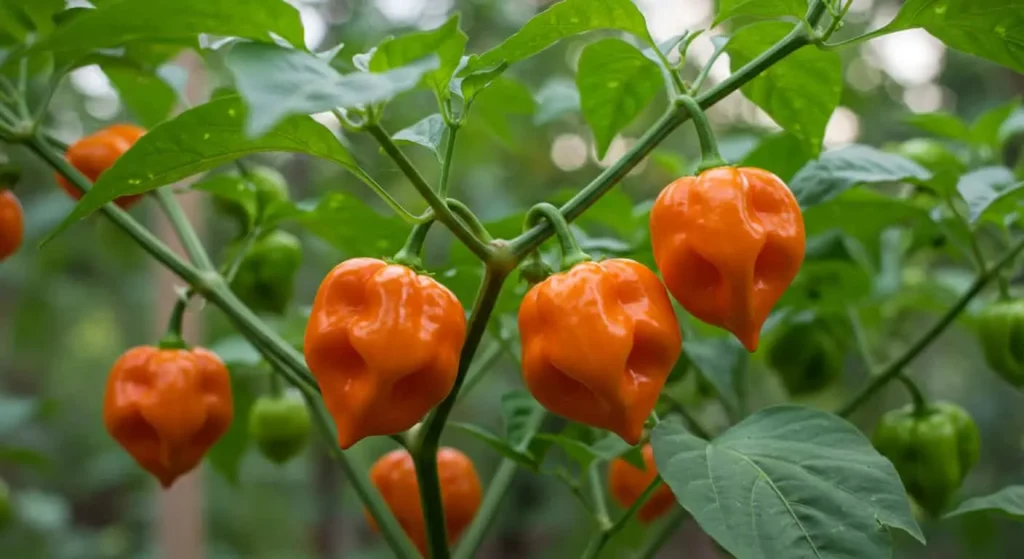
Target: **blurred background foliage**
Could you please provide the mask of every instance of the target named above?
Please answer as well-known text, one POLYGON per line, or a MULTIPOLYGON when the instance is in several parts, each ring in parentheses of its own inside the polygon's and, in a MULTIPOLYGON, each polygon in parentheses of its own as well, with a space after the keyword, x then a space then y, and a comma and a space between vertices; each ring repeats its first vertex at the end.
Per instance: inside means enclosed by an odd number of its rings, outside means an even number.
MULTIPOLYGON (((160 557, 156 536, 158 487, 107 435, 100 420, 104 382, 111 363, 129 346, 154 342, 165 319, 156 312, 155 263, 109 223, 95 215, 40 250, 37 243, 66 215, 73 203, 55 186, 52 172, 22 150, 9 149, 0 155, 25 169, 18 191, 28 217, 23 250, 0 266, 0 475, 10 486, 17 517, 0 535, 3 557, 160 557)), ((457 143, 451 187, 500 237, 517 233, 524 210, 537 201, 564 201, 618 157, 664 110, 661 96, 614 139, 605 158, 597 158, 591 133, 580 114, 574 71, 583 46, 606 34, 594 33, 566 41, 514 67, 480 96, 457 143)), ((220 443, 201 473, 207 557, 385 557, 389 554, 365 523, 357 500, 318 445, 284 467, 274 467, 249 448, 242 428, 220 443)), ((968 121, 1021 95, 1024 77, 983 60, 949 50, 919 28, 842 50, 845 90, 824 136, 827 149, 857 142, 885 148, 905 139, 930 135, 914 124, 914 115, 944 111, 968 121)), ((868 225, 865 245, 880 271, 815 264, 788 297, 799 298, 815 269, 830 287, 829 302, 855 301, 881 355, 898 353, 971 280, 961 254, 940 243, 923 255, 885 249, 908 240, 868 225)), ((249 161, 277 167, 288 177, 293 198, 308 208, 330 195, 338 211, 317 213, 287 227, 302 237, 305 255, 292 311, 271 323, 298 345, 318 282, 335 263, 351 255, 383 256, 397 248, 407 229, 362 185, 337 166, 302 156, 269 155, 249 161)), ((472 53, 494 46, 551 2, 538 0, 293 0, 305 24, 307 46, 318 51, 345 43, 334 65, 351 71, 351 56, 366 51, 387 36, 436 27, 457 10, 472 53)), ((1021 397, 986 370, 967 315, 911 366, 910 372, 932 397, 953 399, 970 410, 983 431, 984 455, 965 483, 964 495, 984 494, 1008 484, 1024 482, 1021 397)), ((151 125, 153 104, 171 106, 175 89, 199 103, 228 78, 218 60, 186 52, 161 67, 162 84, 132 84, 133 76, 93 65, 77 69, 62 82, 52 104, 50 130, 68 142, 112 122, 131 120, 151 125)), ((662 186, 690 171, 699 147, 689 124, 676 133, 576 224, 595 254, 624 254, 651 263, 645 210, 662 186)), ((481 557, 564 557, 580 550, 594 529, 564 486, 544 477, 520 473, 481 557)), ((738 92, 708 111, 728 160, 757 162, 788 179, 811 157, 738 92)), ((1024 544, 1024 530, 1006 520, 973 515, 940 522, 923 520, 929 547, 900 541, 897 557, 1004 558, 1024 544)), ((200 342, 215 348, 234 369, 239 419, 267 378, 251 349, 232 333, 222 315, 205 312, 200 342)), ((637 0, 657 41, 709 26, 714 16, 714 0, 637 0)), ((515 360, 504 355, 453 416, 500 430, 500 395, 521 385, 515 360)), ((480 276, 475 259, 437 227, 427 247, 427 265, 469 305, 480 276)), ((368 137, 345 136, 360 163, 405 205, 418 208, 423 202, 368 137)), ((744 363, 748 410, 787 399, 779 381, 765 369, 763 349, 744 363)), ((437 111, 430 93, 419 89, 389 104, 384 123, 393 133, 437 111)), ((840 38, 884 25, 900 5, 894 0, 855 0, 840 38)), ((726 417, 690 374, 669 388, 712 425, 725 426, 726 417)), ((864 379, 864 368, 851 351, 842 383, 800 403, 834 410, 864 379)), ((663 557, 715 557, 714 545, 689 522, 664 549, 663 557)), ((238 234, 231 223, 211 212, 206 195, 198 219, 215 256, 238 234)), ((475 461, 485 483, 500 458, 484 445, 452 428, 443 442, 464 449, 475 461)), ((868 430, 881 412, 906 400, 896 386, 858 412, 855 421, 868 430)), ((693 42, 687 76, 691 79, 715 49, 709 37, 730 31, 729 23, 693 42)), ((404 148, 432 182, 438 174, 436 156, 417 145, 404 148)), ((643 533, 635 523, 617 538, 607 556, 624 556, 643 533)), ((351 450, 367 464, 394 444, 372 439, 351 450)), ((524 286, 510 282, 499 310, 513 313, 524 286)), ((712 84, 729 76, 728 56, 721 57, 709 73, 712 84)), ((156 204, 142 203, 132 214, 153 224, 156 204)), ((689 320, 688 333, 715 335, 710 329, 689 320)), ((1011 143, 1004 157, 1012 167, 1019 146, 1011 143)), ((851 227, 870 217, 850 214, 851 227)), ((336 120, 322 120, 341 135, 336 120)))

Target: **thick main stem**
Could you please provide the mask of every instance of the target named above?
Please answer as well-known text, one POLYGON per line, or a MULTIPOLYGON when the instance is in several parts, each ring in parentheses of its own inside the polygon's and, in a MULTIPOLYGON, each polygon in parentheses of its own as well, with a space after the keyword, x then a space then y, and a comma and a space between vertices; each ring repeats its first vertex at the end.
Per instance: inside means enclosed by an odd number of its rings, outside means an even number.
POLYGON ((966 308, 973 298, 979 294, 985 286, 999 274, 1000 270, 1014 260, 1017 255, 1024 249, 1024 240, 1021 240, 1006 253, 1003 258, 977 277, 968 289, 941 318, 899 357, 888 365, 872 379, 870 383, 837 413, 841 416, 848 417, 861 405, 868 400, 879 390, 899 375, 901 371, 932 343, 966 308))
POLYGON ((439 440, 448 417, 454 407, 477 348, 482 339, 506 276, 487 268, 470 316, 466 337, 461 353, 458 374, 451 392, 424 422, 419 439, 415 443, 412 449, 420 491, 420 497, 426 523, 428 544, 432 559, 443 559, 449 557, 444 513, 437 467, 437 455, 439 440))

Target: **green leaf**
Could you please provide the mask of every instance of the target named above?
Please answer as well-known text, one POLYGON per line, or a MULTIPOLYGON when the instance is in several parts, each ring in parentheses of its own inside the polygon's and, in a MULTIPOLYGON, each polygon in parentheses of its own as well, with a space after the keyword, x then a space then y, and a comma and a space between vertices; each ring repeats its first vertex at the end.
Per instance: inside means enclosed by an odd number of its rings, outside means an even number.
POLYGON ((256 387, 258 376, 250 374, 242 374, 236 369, 231 371, 231 387, 234 406, 234 419, 228 430, 206 454, 206 459, 217 472, 233 485, 238 485, 240 466, 249 442, 248 421, 249 412, 256 398, 257 392, 256 387))
POLYGON ((999 143, 1001 144, 1018 135, 1024 133, 1024 109, 1018 108, 1003 122, 999 129, 997 136, 999 143))
POLYGON ((312 233, 319 236, 348 256, 390 257, 396 253, 402 246, 408 233, 408 225, 396 217, 382 215, 360 200, 352 195, 338 192, 331 192, 323 197, 314 209, 305 213, 300 220, 312 233), (373 235, 367 235, 366 231, 372 231, 373 235))
POLYGON ((1005 487, 992 494, 968 499, 961 503, 953 510, 945 514, 943 518, 949 518, 975 512, 996 512, 1001 513, 1017 520, 1024 520, 1024 486, 1018 485, 1005 487))
POLYGON ((544 413, 543 409, 531 395, 525 391, 517 390, 502 395, 501 406, 505 424, 505 436, 510 444, 517 447, 522 444, 528 439, 530 422, 531 424, 536 413, 544 413))
POLYGON ((54 28, 53 16, 65 8, 65 0, 0 0, 0 45, 11 44, 15 45, 25 43, 33 34, 37 37, 41 37, 50 33, 54 28))
POLYGON ((259 213, 259 203, 255 189, 251 188, 242 176, 233 174, 219 174, 211 177, 206 177, 190 186, 194 190, 208 192, 214 196, 235 202, 243 209, 248 221, 247 226, 252 226, 259 213))
POLYGON ((1020 108, 1020 99, 1015 99, 1010 102, 993 108, 981 114, 971 125, 971 139, 974 144, 988 149, 990 154, 998 153, 1002 142, 1001 131, 1005 122, 1020 108))
POLYGON ((178 101, 178 96, 174 88, 154 73, 129 63, 112 60, 100 66, 119 93, 124 103, 140 124, 147 128, 151 128, 165 120, 178 101))
POLYGON ((470 123, 479 124, 510 146, 515 144, 509 119, 517 115, 526 116, 532 115, 535 109, 535 103, 530 92, 522 83, 506 77, 501 77, 496 79, 487 89, 480 92, 476 99, 473 109, 475 119, 471 119, 470 123))
POLYGON ((214 352, 229 368, 250 367, 254 367, 263 362, 263 357, 255 347, 245 338, 239 334, 235 334, 220 339, 209 347, 210 351, 214 352))
POLYGON ((628 32, 650 44, 654 44, 648 32, 645 19, 637 7, 629 0, 604 0, 598 3, 591 0, 563 0, 533 17, 516 33, 496 47, 468 61, 461 75, 467 75, 485 69, 491 69, 503 63, 511 64, 532 56, 546 49, 562 39, 592 30, 611 29, 628 32))
POLYGON ((22 468, 30 468, 36 470, 50 470, 53 464, 49 456, 38 450, 25 447, 0 444, 0 465, 12 465, 22 468))
MULTIPOLYGON (((508 67, 508 63, 503 63, 489 69, 474 71, 461 77, 453 77, 450 86, 450 91, 456 95, 461 97, 467 102, 472 102, 480 92, 488 87, 501 76, 508 67)), ((463 67, 470 57, 463 57, 460 68, 463 67)), ((457 70, 457 76, 461 73, 461 70, 457 70)))
POLYGON ((577 81, 582 112, 595 137, 597 155, 602 158, 615 135, 638 116, 650 103, 657 92, 663 88, 662 74, 657 64, 646 57, 630 44, 618 39, 606 39, 586 46, 579 58, 577 81))
POLYGON ((896 226, 911 228, 918 237, 934 238, 940 235, 940 230, 932 219, 927 210, 908 201, 890 198, 877 193, 863 190, 851 190, 833 200, 810 208, 804 212, 805 231, 808 237, 837 229, 849 236, 863 242, 877 244, 881 231, 896 226))
POLYGON ((485 443, 503 456, 512 460, 524 467, 534 471, 538 469, 539 466, 533 456, 525 452, 520 451, 514 448, 505 440, 476 425, 459 422, 449 422, 447 425, 458 429, 472 436, 485 443))
POLYGON ((749 354, 732 336, 725 337, 698 339, 690 336, 684 341, 683 348, 684 353, 697 371, 714 389, 729 414, 733 416, 739 415, 741 398, 740 390, 749 361, 749 354))
POLYGON ((465 49, 467 37, 459 28, 459 17, 457 13, 444 24, 436 29, 407 35, 396 38, 387 39, 377 46, 369 62, 369 69, 373 72, 382 72, 409 65, 433 53, 439 58, 439 67, 426 73, 423 78, 423 82, 433 89, 441 98, 447 97, 449 89, 448 85, 459 63, 465 49))
POLYGON ((808 2, 804 0, 720 0, 719 5, 719 11, 711 27, 716 26, 728 19, 738 16, 746 16, 766 18, 777 18, 787 16, 792 16, 803 19, 808 9, 808 2))
POLYGON ((105 172, 51 236, 55 235, 71 224, 95 211, 105 204, 123 195, 140 194, 219 166, 250 153, 281 151, 306 153, 332 161, 352 171, 361 173, 355 161, 328 129, 306 116, 289 117, 258 139, 247 136, 243 129, 247 110, 238 97, 226 97, 195 107, 153 128, 137 142, 105 172))
POLYGON ((579 112, 581 108, 581 101, 579 92, 572 81, 564 78, 555 78, 546 82, 535 95, 537 111, 534 117, 534 124, 543 125, 552 122, 566 114, 579 112))
POLYGON ((800 169, 814 157, 807 144, 794 134, 787 132, 781 132, 762 139, 753 150, 746 155, 742 161, 742 165, 762 168, 775 174, 785 182, 789 182, 800 169))
POLYGON ((896 18, 888 25, 871 35, 875 36, 920 26, 952 48, 991 60, 1020 72, 1024 72, 1024 3, 1020 0, 906 0, 896 18))
POLYGON ((236 86, 249 107, 248 134, 255 136, 264 133, 287 115, 316 113, 340 107, 348 108, 385 102, 403 92, 416 87, 426 73, 438 68, 438 60, 435 55, 384 73, 359 72, 342 75, 317 56, 303 51, 284 48, 275 45, 255 43, 241 43, 233 47, 227 55, 225 62, 234 77, 236 86))
POLYGON ((642 446, 632 446, 616 435, 609 435, 597 441, 590 446, 591 451, 594 453, 598 460, 605 461, 610 461, 620 457, 632 465, 641 469, 645 469, 642 451, 642 446))
POLYGON ((871 295, 872 279, 869 271, 856 263, 847 261, 804 262, 793 283, 780 300, 778 307, 790 307, 803 310, 814 309, 844 312, 850 304, 854 305, 871 295))
POLYGON ((904 121, 921 130, 937 136, 960 141, 971 141, 971 132, 967 124, 954 115, 947 113, 935 112, 937 113, 928 113, 912 114, 905 117, 904 121))
POLYGON ((1000 196, 1019 189, 1016 178, 1010 169, 998 166, 978 169, 962 175, 957 183, 957 190, 967 203, 969 213, 968 217, 971 224, 976 223, 1000 196))
POLYGON ((896 182, 911 180, 924 181, 931 177, 931 173, 919 165, 903 157, 866 146, 855 144, 821 154, 820 158, 806 165, 793 177, 790 186, 801 207, 806 208, 828 201, 845 191, 857 185, 896 182))
MULTIPOLYGON (((838 53, 805 46, 774 65, 741 88, 744 95, 768 114, 779 126, 803 140, 811 153, 816 155, 820 150, 825 128, 840 99, 843 84, 842 67, 838 53)), ((734 72, 770 48, 792 30, 792 24, 770 21, 743 27, 732 36, 725 48, 730 57, 731 68, 734 72)))
POLYGON ((145 38, 151 42, 193 44, 199 34, 239 37, 268 42, 272 40, 271 32, 301 48, 304 43, 304 32, 297 9, 282 0, 248 0, 241 10, 237 0, 121 0, 80 14, 59 27, 30 50, 52 50, 59 59, 75 59, 98 49, 115 47, 145 38))
POLYGON ((406 142, 422 146, 432 151, 440 162, 443 158, 441 147, 446 129, 446 125, 443 118, 440 114, 435 113, 426 117, 412 125, 395 133, 392 138, 395 142, 406 142))
POLYGON ((562 434, 540 433, 533 438, 537 441, 541 441, 552 443, 562 449, 571 460, 579 465, 580 469, 584 471, 596 460, 600 457, 585 443, 562 434))
POLYGON ((657 468, 679 502, 711 537, 737 558, 783 558, 846 559, 853 557, 889 558, 893 550, 889 528, 899 528, 924 544, 924 536, 913 517, 906 493, 892 464, 878 453, 859 429, 832 414, 794 406, 777 406, 757 412, 709 443, 690 434, 677 421, 664 421, 653 430, 652 441, 657 468))

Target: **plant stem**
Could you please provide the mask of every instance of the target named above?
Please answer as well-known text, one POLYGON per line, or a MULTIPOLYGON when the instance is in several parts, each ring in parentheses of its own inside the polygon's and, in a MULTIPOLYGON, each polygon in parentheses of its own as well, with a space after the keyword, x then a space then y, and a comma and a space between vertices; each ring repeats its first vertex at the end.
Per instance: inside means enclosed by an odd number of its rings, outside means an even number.
POLYGON ((488 347, 480 356, 475 359, 470 369, 467 373, 467 378, 458 396, 459 400, 465 399, 469 394, 479 383, 488 372, 491 366, 496 363, 502 352, 502 344, 498 342, 488 347))
POLYGON ((870 345, 867 338, 866 332, 863 326, 857 311, 853 306, 849 306, 847 310, 851 327, 860 356, 868 371, 873 371, 875 367, 875 362, 870 349, 870 345))
POLYGON ((591 494, 591 499, 600 530, 605 532, 612 526, 608 512, 604 491, 603 484, 601 483, 600 472, 597 461, 588 467, 588 483, 591 494))
POLYGON ((438 189, 438 196, 442 199, 447 199, 449 180, 456 138, 460 125, 454 122, 448 122, 448 132, 445 144, 445 153, 442 161, 438 189))
POLYGON ((561 268, 566 271, 579 263, 591 260, 590 256, 581 250, 565 219, 556 207, 549 203, 539 203, 529 209, 526 215, 524 223, 524 230, 528 230, 540 221, 547 220, 553 226, 560 244, 562 257, 561 268))
MULTIPOLYGON (((691 89, 693 92, 697 92, 709 75, 712 67, 720 56, 725 53, 725 45, 723 44, 720 48, 716 48, 712 55, 701 69, 698 75, 692 84, 691 89)), ((731 37, 728 37, 725 40, 727 44, 731 37)))
POLYGON ((427 418, 421 428, 421 435, 413 446, 413 454, 420 491, 421 503, 426 523, 428 545, 432 559, 446 559, 449 554, 436 457, 440 437, 448 417, 455 404, 476 350, 486 330, 486 326, 496 303, 506 275, 487 268, 469 319, 466 337, 460 357, 458 374, 451 392, 427 418))
POLYGON ((406 266, 415 270, 420 270, 423 266, 421 254, 423 244, 430 229, 434 222, 430 220, 414 226, 402 248, 392 257, 393 262, 406 266))
POLYGON ((584 553, 584 558, 590 558, 597 557, 599 553, 611 538, 617 534, 648 500, 663 482, 661 476, 656 476, 656 478, 646 487, 644 491, 620 517, 614 524, 605 529, 584 553))
POLYGON ((160 349, 184 349, 186 346, 182 333, 182 325, 184 316, 188 303, 188 297, 181 294, 172 309, 165 334, 159 343, 160 349))
POLYGON ((492 250, 483 240, 479 238, 457 218, 447 204, 428 184, 412 163, 394 142, 386 131, 378 124, 369 124, 365 128, 378 142, 382 148, 400 168, 410 181, 414 187, 427 202, 433 211, 438 221, 442 222, 467 248, 485 262, 489 262, 492 258, 492 250))
POLYGON ((172 227, 175 231, 192 262, 202 270, 210 271, 216 269, 209 257, 202 243, 174 195, 168 187, 155 189, 154 194, 156 199, 167 216, 172 227))
POLYGON ((486 243, 492 242, 493 238, 473 212, 462 202, 453 198, 448 198, 445 203, 461 221, 480 239, 486 243))
POLYGON ((899 357, 886 366, 865 387, 837 412, 841 417, 847 417, 895 377, 942 333, 960 314, 968 305, 975 296, 979 294, 986 285, 998 275, 1000 270, 1010 263, 1024 248, 1024 240, 1021 240, 1009 249, 1003 258, 977 277, 968 289, 941 318, 899 357))
POLYGON ((713 131, 703 111, 698 104, 692 97, 684 95, 677 98, 675 102, 685 108, 690 118, 693 122, 698 136, 701 150, 701 162, 697 165, 696 172, 699 173, 711 168, 727 165, 725 160, 721 157, 713 131))
POLYGON ((914 381, 907 376, 905 372, 901 372, 897 377, 907 390, 911 397, 913 406, 914 414, 918 416, 923 416, 927 414, 928 410, 928 405, 926 400, 921 391, 914 381))
POLYGON ((670 514, 663 525, 658 529, 635 555, 635 559, 653 559, 662 546, 666 543, 680 526, 688 514, 683 508, 676 508, 670 514))

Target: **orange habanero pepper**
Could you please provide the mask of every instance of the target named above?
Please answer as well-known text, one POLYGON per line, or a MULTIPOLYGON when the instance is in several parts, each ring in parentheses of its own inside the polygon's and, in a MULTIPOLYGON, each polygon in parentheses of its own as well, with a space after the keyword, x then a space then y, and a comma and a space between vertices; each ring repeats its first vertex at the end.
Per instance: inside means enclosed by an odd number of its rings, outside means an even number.
POLYGON ((178 477, 196 467, 210 447, 227 431, 233 419, 233 403, 228 369, 215 354, 205 349, 160 349, 149 346, 140 346, 129 350, 120 357, 111 369, 107 382, 103 416, 107 430, 141 466, 155 476, 166 489, 178 477))
POLYGON ((22 208, 16 196, 9 190, 3 188, 0 192, 0 262, 17 251, 22 242, 24 229, 24 220, 22 208))
POLYGON ((522 343, 522 365, 524 381, 535 398, 550 411, 576 421, 615 432, 629 444, 636 444, 641 437, 644 423, 654 407, 666 379, 681 352, 681 334, 668 294, 654 273, 639 263, 625 259, 611 259, 598 262, 583 262, 562 273, 555 274, 532 288, 527 294, 520 308, 518 320, 522 343))
MULTIPOLYGON (((82 138, 69 147, 65 156, 71 164, 91 181, 95 182, 122 155, 146 132, 143 128, 129 124, 114 124, 82 138)), ((58 183, 69 195, 78 201, 83 195, 59 172, 55 175, 58 183)), ((142 198, 140 194, 116 198, 115 203, 125 210, 142 198)))
MULTIPOLYGON (((427 538, 414 462, 408 451, 400 449, 384 454, 370 469, 370 479, 406 534, 423 555, 427 555, 427 538)), ((456 541, 472 520, 480 506, 482 499, 482 490, 480 481, 472 461, 461 452, 453 448, 443 447, 437 451, 438 473, 447 534, 449 543, 456 541)), ((376 523, 367 513, 368 522, 374 530, 378 530, 376 523)))
MULTIPOLYGON (((648 444, 643 447, 642 453, 645 469, 640 469, 621 458, 617 458, 610 463, 608 473, 609 491, 614 498, 623 508, 629 508, 643 494, 646 489, 654 480, 658 474, 653 456, 652 446, 648 444)), ((645 523, 651 522, 668 512, 676 503, 676 498, 667 484, 662 483, 639 509, 637 513, 640 520, 645 523)))
POLYGON ((683 177, 668 185, 657 198, 650 215, 651 240, 655 259, 670 292, 685 309, 699 319, 730 331, 752 352, 758 347, 761 328, 772 308, 796 276, 804 258, 805 238, 803 219, 798 203, 783 181, 770 172, 756 168, 716 167, 703 172, 698 177, 683 177))
POLYGON ((395 434, 409 429, 450 393, 456 379, 466 328, 464 309, 454 295, 440 283, 407 267, 369 258, 354 258, 339 264, 323 280, 316 296, 305 334, 304 353, 309 368, 321 388, 325 404, 337 427, 339 444, 344 450, 367 436, 395 434))

